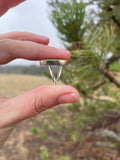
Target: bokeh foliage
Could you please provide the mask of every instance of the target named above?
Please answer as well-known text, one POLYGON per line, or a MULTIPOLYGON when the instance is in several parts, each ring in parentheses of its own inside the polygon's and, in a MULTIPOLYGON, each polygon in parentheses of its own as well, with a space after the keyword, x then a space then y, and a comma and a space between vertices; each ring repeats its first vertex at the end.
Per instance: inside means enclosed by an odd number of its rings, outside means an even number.
MULTIPOLYGON (((104 69, 111 74, 111 70, 113 76, 118 78, 120 76, 114 72, 119 72, 120 44, 120 2, 117 0, 106 0, 108 1, 100 0, 94 0, 86 2, 78 0, 49 0, 50 18, 52 22, 58 31, 58 36, 63 40, 65 47, 71 51, 72 55, 71 59, 63 69, 62 77, 61 78, 64 83, 71 85, 77 89, 82 97, 79 103, 72 105, 68 105, 68 107, 62 110, 57 109, 52 111, 47 111, 46 114, 48 121, 43 124, 43 128, 47 131, 51 132, 52 131, 56 133, 61 136, 63 141, 68 140, 75 141, 79 141, 82 136, 82 130, 85 126, 103 118, 104 114, 109 111, 117 112, 119 113, 120 100, 119 99, 119 89, 118 91, 113 81, 112 84, 109 78, 103 71, 104 69)), ((39 128, 36 129, 35 132, 39 133, 39 128)))
MULTIPOLYGON (((92 14, 88 16, 86 12, 85 11, 87 7, 89 4, 82 2, 84 1, 71 0, 73 1, 68 0, 64 2, 65 1, 52 0, 49 4, 51 9, 50 16, 51 20, 56 28, 57 28, 59 35, 59 36, 64 42, 66 48, 70 50, 71 50, 72 56, 72 57, 68 64, 64 69, 64 73, 62 75, 62 79, 65 83, 70 84, 77 88, 79 91, 84 90, 84 92, 88 92, 89 86, 91 89, 91 86, 99 84, 102 79, 104 79, 104 74, 101 72, 100 67, 107 68, 109 68, 109 65, 113 59, 117 59, 118 61, 118 56, 113 51, 115 47, 113 47, 116 42, 116 40, 118 36, 116 33, 117 29, 116 28, 116 24, 115 24, 110 20, 109 19, 109 23, 103 23, 102 18, 98 18, 97 23, 97 24, 94 23, 94 19, 90 17, 99 17, 102 16, 98 13, 97 13, 92 12, 92 14)), ((101 14, 101 8, 99 7, 99 3, 98 1, 98 5, 96 1, 96 5, 100 8, 100 12, 101 14)))

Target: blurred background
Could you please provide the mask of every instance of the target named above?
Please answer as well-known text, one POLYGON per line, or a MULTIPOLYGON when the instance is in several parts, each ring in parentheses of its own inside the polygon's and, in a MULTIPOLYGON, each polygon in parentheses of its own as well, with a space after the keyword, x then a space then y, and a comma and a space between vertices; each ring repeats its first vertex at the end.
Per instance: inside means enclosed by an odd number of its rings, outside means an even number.
MULTIPOLYGON (((23 122, 17 126, 3 148, 0 152, 0 160, 54 160, 120 160, 120 88, 120 1, 116 0, 65 0, 26 0, 25 2, 7 12, 4 16, 0 18, 0 34, 15 31, 22 31, 31 32, 49 37, 50 41, 49 45, 58 48, 65 48, 71 51, 71 59, 63 69, 60 82, 58 83, 71 85, 79 91, 80 95, 80 102, 73 104, 61 105, 49 110, 43 112, 39 115, 23 122)), ((30 61, 19 59, 4 65, 0 66, 0 92, 8 97, 13 97, 35 88, 39 87, 43 85, 53 84, 47 67, 39 65, 39 62, 35 61, 30 61)))

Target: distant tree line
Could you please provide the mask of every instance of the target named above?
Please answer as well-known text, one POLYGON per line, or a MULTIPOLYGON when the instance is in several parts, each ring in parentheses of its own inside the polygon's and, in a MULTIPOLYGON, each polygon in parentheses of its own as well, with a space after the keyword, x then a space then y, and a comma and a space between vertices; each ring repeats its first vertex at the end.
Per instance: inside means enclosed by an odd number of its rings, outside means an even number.
POLYGON ((46 66, 38 66, 33 65, 29 66, 1 66, 0 69, 0 74, 20 74, 35 75, 41 75, 39 76, 44 75, 46 74, 48 70, 46 66))

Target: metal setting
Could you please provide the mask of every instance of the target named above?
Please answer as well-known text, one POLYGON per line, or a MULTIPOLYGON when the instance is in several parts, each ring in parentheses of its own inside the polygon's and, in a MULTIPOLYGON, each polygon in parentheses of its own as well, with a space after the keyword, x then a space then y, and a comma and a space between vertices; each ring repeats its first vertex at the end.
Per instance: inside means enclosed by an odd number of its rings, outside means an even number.
POLYGON ((42 60, 40 61, 40 65, 47 65, 49 69, 50 74, 54 83, 56 84, 59 80, 62 72, 62 66, 66 64, 66 61, 64 60, 49 59, 47 60, 42 60), (56 77, 55 74, 55 73, 57 73, 56 77))

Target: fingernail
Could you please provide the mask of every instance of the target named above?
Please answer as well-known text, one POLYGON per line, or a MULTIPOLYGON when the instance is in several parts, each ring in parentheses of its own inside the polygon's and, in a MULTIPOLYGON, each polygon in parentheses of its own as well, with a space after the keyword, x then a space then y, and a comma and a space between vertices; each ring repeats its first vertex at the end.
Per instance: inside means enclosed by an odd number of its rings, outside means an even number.
POLYGON ((48 40, 50 39, 46 36, 40 36, 40 38, 47 40, 48 40))
POLYGON ((68 50, 64 49, 58 49, 61 51, 68 54, 70 54, 72 53, 68 50))
POLYGON ((62 104, 63 103, 74 103, 79 101, 79 97, 75 94, 73 93, 71 94, 63 95, 58 98, 58 103, 62 104))

